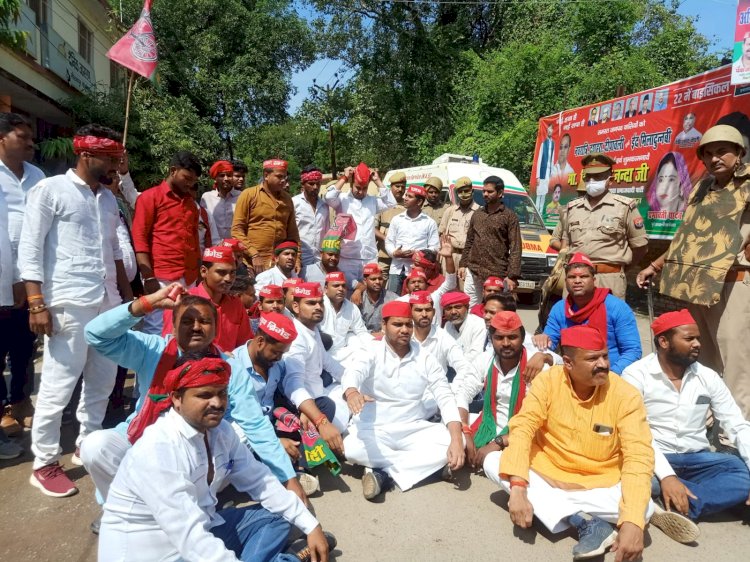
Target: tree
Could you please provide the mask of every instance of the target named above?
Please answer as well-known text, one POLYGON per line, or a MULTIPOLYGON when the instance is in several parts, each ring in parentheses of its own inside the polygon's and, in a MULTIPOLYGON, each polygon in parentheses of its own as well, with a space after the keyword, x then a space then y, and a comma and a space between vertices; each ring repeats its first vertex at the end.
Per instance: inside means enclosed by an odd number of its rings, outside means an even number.
POLYGON ((26 45, 27 33, 13 28, 21 17, 21 0, 0 0, 0 46, 4 46, 16 50, 23 51, 26 45))

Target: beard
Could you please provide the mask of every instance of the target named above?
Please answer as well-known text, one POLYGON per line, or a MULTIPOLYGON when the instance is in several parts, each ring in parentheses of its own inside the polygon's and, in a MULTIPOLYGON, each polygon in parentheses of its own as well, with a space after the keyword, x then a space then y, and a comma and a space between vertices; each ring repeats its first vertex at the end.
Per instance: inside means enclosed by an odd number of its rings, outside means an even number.
POLYGON ((697 358, 692 358, 691 355, 678 354, 671 349, 666 352, 666 357, 668 361, 674 364, 679 365, 685 368, 689 367, 691 365, 697 361, 697 358))

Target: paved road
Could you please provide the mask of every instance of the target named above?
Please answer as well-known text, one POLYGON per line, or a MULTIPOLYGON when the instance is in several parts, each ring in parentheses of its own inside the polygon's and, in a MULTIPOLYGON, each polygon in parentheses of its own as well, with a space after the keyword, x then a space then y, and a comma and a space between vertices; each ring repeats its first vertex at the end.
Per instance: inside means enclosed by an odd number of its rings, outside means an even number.
MULTIPOLYGON (((461 471, 454 485, 435 479, 405 493, 390 491, 379 502, 371 503, 361 498, 360 469, 346 467, 341 478, 322 477, 323 493, 312 498, 314 509, 326 529, 336 533, 339 543, 333 558, 341 562, 377 561, 441 561, 510 559, 515 561, 546 562, 570 560, 575 539, 566 533, 551 536, 537 524, 532 530, 523 531, 512 527, 507 512, 507 496, 496 489, 483 476, 461 471)), ((0 561, 96 561, 97 540, 87 527, 98 513, 91 480, 82 468, 73 467, 69 474, 79 485, 81 492, 72 498, 56 499, 45 497, 27 483, 31 468, 31 457, 29 452, 19 459, 0 462, 0 561)), ((736 514, 700 524, 701 536, 697 545, 685 546, 672 542, 656 529, 647 531, 645 560, 692 562, 747 562, 750 558, 750 527, 736 514)), ((63 431, 67 468, 71 467, 69 455, 73 452, 74 426, 66 426, 63 431)), ((641 318, 639 324, 645 351, 650 351, 647 321, 641 318)), ((521 315, 529 328, 536 326, 536 311, 522 310, 521 315)), ((614 561, 613 554, 598 560, 614 561)), ((23 443, 28 447, 30 437, 26 433, 23 443)), ((135 552, 131 560, 138 561, 135 552)))

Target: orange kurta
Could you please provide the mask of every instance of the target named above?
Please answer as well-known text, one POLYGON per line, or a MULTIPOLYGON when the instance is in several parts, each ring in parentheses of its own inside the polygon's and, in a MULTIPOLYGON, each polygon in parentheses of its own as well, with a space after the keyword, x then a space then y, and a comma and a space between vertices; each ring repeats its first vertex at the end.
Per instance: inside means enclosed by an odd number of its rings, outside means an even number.
POLYGON ((619 523, 629 521, 643 528, 645 524, 644 518, 650 495, 654 463, 654 454, 651 443, 652 438, 642 399, 636 389, 610 371, 608 383, 597 388, 592 397, 584 401, 576 396, 563 366, 554 366, 536 377, 519 413, 510 420, 509 446, 501 456, 500 473, 503 478, 513 475, 528 480, 530 468, 552 484, 562 488, 581 489, 606 488, 621 482, 622 492, 619 523), (612 428, 612 433, 608 435, 594 430, 596 425, 612 428))

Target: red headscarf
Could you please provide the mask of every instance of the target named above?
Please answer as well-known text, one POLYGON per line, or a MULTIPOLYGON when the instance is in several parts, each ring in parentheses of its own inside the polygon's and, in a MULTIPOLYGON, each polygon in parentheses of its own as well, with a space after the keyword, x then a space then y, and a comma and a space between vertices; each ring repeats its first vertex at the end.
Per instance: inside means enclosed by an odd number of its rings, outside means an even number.
POLYGON ((125 150, 124 145, 114 140, 106 138, 89 135, 87 136, 74 136, 73 140, 74 154, 78 155, 84 152, 89 152, 101 155, 116 157, 121 157, 125 150))

